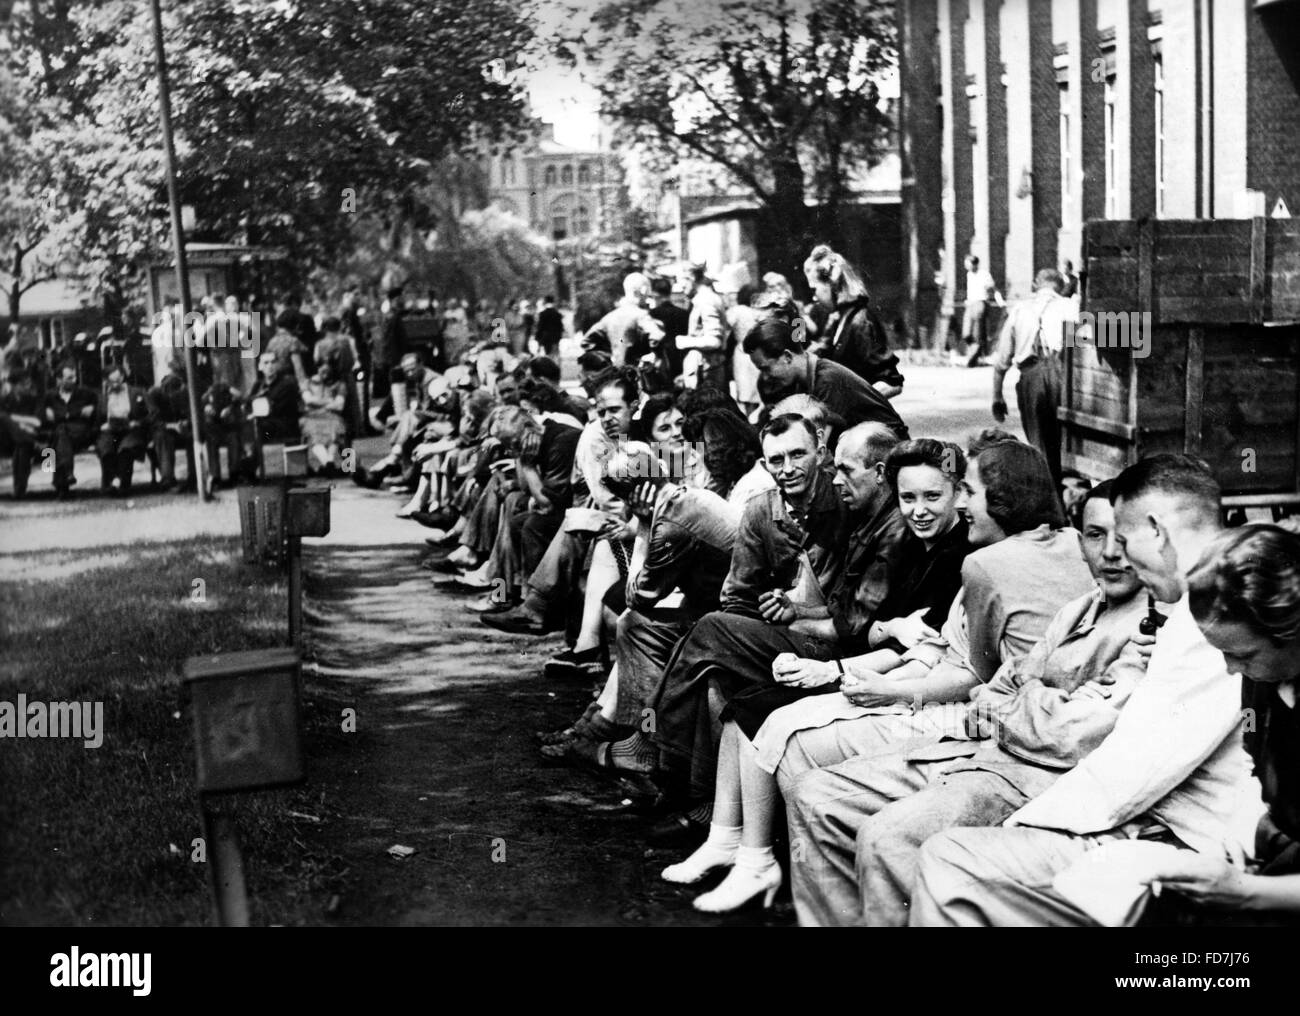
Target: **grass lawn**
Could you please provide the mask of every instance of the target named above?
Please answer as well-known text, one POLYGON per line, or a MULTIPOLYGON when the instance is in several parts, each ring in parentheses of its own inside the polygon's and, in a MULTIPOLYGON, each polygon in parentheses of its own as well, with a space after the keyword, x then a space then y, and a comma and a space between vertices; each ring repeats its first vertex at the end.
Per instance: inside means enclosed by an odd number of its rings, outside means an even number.
MULTIPOLYGON (((73 739, 0 739, 0 924, 111 925, 201 924, 211 922, 205 865, 191 860, 192 841, 200 835, 194 784, 192 720, 179 674, 182 661, 192 655, 283 645, 286 637, 286 585, 282 573, 242 564, 238 537, 197 533, 181 540, 7 553, 0 562, 0 701, 102 701, 104 743, 94 750, 73 739), (195 579, 203 579, 206 603, 192 600, 195 579)), ((324 802, 308 787, 247 795, 233 806, 242 836, 254 925, 320 923, 323 903, 345 875, 341 860, 312 851, 309 817, 324 802)), ((338 706, 315 688, 303 703, 307 743, 314 754, 339 740, 338 706)), ((94 527, 105 522, 88 515, 75 520, 94 527)))

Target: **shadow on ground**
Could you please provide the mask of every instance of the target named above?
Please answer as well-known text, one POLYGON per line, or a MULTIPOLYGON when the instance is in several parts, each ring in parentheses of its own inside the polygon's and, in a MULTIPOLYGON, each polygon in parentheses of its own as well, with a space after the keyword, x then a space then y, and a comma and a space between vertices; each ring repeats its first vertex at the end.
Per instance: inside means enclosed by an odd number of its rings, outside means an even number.
MULTIPOLYGON (((540 766, 533 731, 561 726, 578 715, 587 701, 587 689, 544 684, 540 666, 563 645, 556 636, 540 639, 501 634, 483 626, 461 597, 432 588, 416 548, 324 544, 306 552, 308 624, 312 632, 306 683, 356 710, 356 732, 335 741, 308 776, 331 806, 317 833, 323 852, 344 858, 351 872, 335 920, 347 924, 710 925, 721 921, 695 913, 689 902, 702 888, 676 889, 658 879, 661 868, 685 855, 683 850, 647 851, 643 836, 649 820, 629 810, 618 784, 584 772, 540 766), (414 848, 417 853, 399 862, 386 854, 395 843, 414 848)), ((780 903, 771 915, 754 910, 723 919, 726 923, 791 923, 790 905, 780 903)))

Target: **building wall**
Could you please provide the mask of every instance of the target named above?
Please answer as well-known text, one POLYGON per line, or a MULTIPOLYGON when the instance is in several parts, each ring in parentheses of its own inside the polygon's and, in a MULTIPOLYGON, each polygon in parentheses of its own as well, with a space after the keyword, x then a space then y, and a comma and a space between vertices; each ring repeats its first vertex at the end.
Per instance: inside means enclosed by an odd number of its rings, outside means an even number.
POLYGON ((544 135, 531 145, 488 157, 489 197, 500 206, 524 219, 533 230, 550 239, 560 239, 559 232, 569 237, 599 233, 608 225, 607 219, 613 208, 617 179, 612 154, 594 151, 564 150, 544 135))
MULTIPOLYGON (((908 271, 927 271, 926 252, 942 267, 946 304, 958 311, 964 291, 962 260, 968 252, 980 255, 1009 299, 1027 293, 1035 269, 1070 262, 1080 269, 1082 223, 1095 218, 1220 218, 1270 214, 1280 196, 1293 214, 1300 214, 1300 1, 1282 0, 1258 6, 1247 0, 911 0, 898 6, 904 75, 902 123, 905 151, 938 160, 939 177, 913 166, 904 194, 905 248, 922 254, 904 261, 908 271), (1161 123, 1157 121, 1157 65, 1163 74, 1161 123), (933 87, 933 113, 920 111, 926 94, 933 87), (922 208, 940 208, 942 222, 922 213, 922 208), (917 81, 906 78, 911 68, 921 68, 917 81)), ((920 293, 920 280, 910 278, 903 289, 920 293)))

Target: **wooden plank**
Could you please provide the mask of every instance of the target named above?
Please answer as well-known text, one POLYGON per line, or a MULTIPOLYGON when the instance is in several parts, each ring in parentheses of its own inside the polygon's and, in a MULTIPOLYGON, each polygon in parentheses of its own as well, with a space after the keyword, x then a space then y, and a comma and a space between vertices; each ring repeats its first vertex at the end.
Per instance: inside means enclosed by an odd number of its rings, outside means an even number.
POLYGON ((1202 328, 1194 327, 1189 329, 1186 376, 1185 421, 1184 450, 1189 454, 1200 455, 1202 443, 1202 422, 1204 387, 1203 375, 1204 361, 1204 332, 1202 328))
POLYGON ((1276 504, 1284 504, 1289 505, 1300 504, 1300 493, 1289 493, 1251 494, 1224 496, 1221 500, 1224 507, 1241 507, 1270 506, 1276 504))
POLYGON ((1262 324, 1264 316, 1265 278, 1265 242, 1268 220, 1263 217, 1256 217, 1251 220, 1251 240, 1249 270, 1249 319, 1252 324, 1262 324))
POLYGON ((1062 467, 1080 474, 1096 482, 1112 478, 1123 469, 1114 465, 1099 461, 1084 455, 1068 451, 1062 451, 1062 467))
POLYGON ((1082 411, 1059 407, 1057 411, 1058 418, 1069 425, 1083 427, 1119 438, 1130 443, 1136 435, 1136 428, 1132 425, 1093 415, 1082 411))
POLYGON ((1153 251, 1155 243, 1155 220, 1145 219, 1140 222, 1138 237, 1138 271, 1137 278, 1138 300, 1138 310, 1142 312, 1153 312, 1154 318, 1156 309, 1153 303, 1153 251))

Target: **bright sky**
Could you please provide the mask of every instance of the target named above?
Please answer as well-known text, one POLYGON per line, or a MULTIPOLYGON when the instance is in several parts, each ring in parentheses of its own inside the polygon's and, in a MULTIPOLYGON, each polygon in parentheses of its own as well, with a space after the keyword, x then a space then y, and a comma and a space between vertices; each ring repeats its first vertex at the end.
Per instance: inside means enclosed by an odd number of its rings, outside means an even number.
POLYGON ((581 80, 579 74, 560 65, 558 61, 527 74, 529 94, 534 113, 541 118, 554 123, 556 140, 562 144, 577 148, 595 148, 597 144, 599 99, 595 90, 581 80))
MULTIPOLYGON (((561 60, 548 54, 544 42, 529 55, 530 70, 525 73, 531 104, 536 115, 554 124, 556 140, 562 144, 577 148, 593 148, 597 146, 599 97, 594 88, 583 82, 578 71, 569 69, 561 60)), ((541 0, 532 8, 539 40, 571 29, 577 20, 599 4, 600 0, 541 0)))

